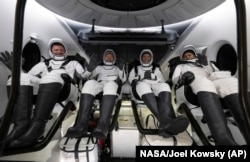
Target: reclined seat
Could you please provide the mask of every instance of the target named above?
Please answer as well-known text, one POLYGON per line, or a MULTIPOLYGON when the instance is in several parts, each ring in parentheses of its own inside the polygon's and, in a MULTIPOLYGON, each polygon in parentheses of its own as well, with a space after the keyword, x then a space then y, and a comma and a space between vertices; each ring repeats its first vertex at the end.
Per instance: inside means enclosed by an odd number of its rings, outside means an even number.
MULTIPOLYGON (((91 161, 98 161, 99 157, 106 153, 107 146, 108 147, 110 147, 109 139, 109 135, 107 136, 107 140, 100 140, 102 139, 97 140, 92 134, 97 125, 97 122, 100 116, 100 107, 103 97, 103 92, 101 92, 95 96, 91 111, 91 115, 90 119, 88 123, 88 131, 86 135, 79 137, 74 138, 72 137, 68 137, 66 134, 68 128, 72 126, 75 122, 77 116, 77 112, 70 118, 68 120, 64 121, 65 132, 62 136, 64 137, 60 140, 59 145, 61 154, 60 155, 62 159, 69 160, 73 158, 75 159, 91 161)), ((117 94, 117 100, 116 98, 115 108, 114 108, 110 119, 110 123, 108 133, 112 132, 117 125, 117 122, 121 106, 122 100, 122 87, 121 87, 117 94)))
MULTIPOLYGON (((179 87, 174 87, 176 95, 176 104, 178 108, 179 112, 180 111, 184 110, 186 114, 190 120, 192 127, 194 131, 193 133, 199 136, 199 141, 200 142, 204 145, 214 145, 214 139, 208 127, 199 103, 198 100, 197 95, 194 94, 190 86, 186 85, 183 85, 179 87)), ((226 106, 224 102, 225 101, 221 99, 221 104, 226 117, 227 121, 229 127, 234 129, 236 126, 235 122, 230 112, 226 106)), ((170 69, 169 78, 171 78, 175 67, 180 63, 180 57, 178 56, 169 60, 169 65, 170 69)), ((238 137, 239 134, 236 132, 238 137)), ((206 57, 204 56, 199 56, 202 57, 206 57)))
MULTIPOLYGON (((178 124, 175 129, 170 128, 171 126, 171 122, 173 123, 180 119, 182 120, 182 117, 176 117, 176 115, 171 105, 165 102, 171 94, 170 92, 163 92, 157 97, 155 102, 152 102, 157 104, 157 100, 159 99, 160 103, 160 107, 159 105, 155 106, 155 104, 151 105, 148 101, 150 102, 151 97, 154 97, 152 93, 147 94, 142 96, 145 97, 149 97, 150 94, 150 98, 146 98, 142 100, 137 93, 135 89, 135 88, 134 84, 130 85, 131 100, 131 104, 133 111, 134 116, 137 126, 137 127, 140 133, 145 136, 151 136, 151 135, 156 137, 163 138, 160 140, 166 141, 162 143, 164 143, 169 140, 171 144, 173 142, 172 141, 181 136, 181 134, 185 134, 185 130, 184 132, 173 133, 173 135, 167 134, 162 132, 165 125, 169 126, 169 132, 170 131, 174 130, 179 131, 184 128, 181 128, 184 124, 180 122, 180 128, 178 124), (158 114, 158 110, 161 114, 169 115, 165 117, 163 117, 163 115, 157 115, 157 117, 154 115, 158 114), (158 120, 162 120, 161 124, 158 120), (153 108, 155 107, 156 109, 153 108), (161 119, 164 118, 163 120, 161 119)), ((134 68, 133 67, 137 67, 139 62, 137 60, 137 64, 133 62, 130 64, 132 64, 130 69, 134 68)), ((159 66, 153 64, 152 70, 155 70, 154 69, 159 66)), ((188 141, 187 142, 189 146, 193 142, 188 141)), ((135 73, 136 75, 136 71, 135 69, 135 73)))

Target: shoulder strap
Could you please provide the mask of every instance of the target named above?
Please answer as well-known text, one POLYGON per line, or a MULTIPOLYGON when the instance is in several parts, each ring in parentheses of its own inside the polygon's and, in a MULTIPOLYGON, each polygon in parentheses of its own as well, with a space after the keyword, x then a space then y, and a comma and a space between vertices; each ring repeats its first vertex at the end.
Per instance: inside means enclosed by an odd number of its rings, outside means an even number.
POLYGON ((135 68, 134 72, 135 70, 135 75, 138 75, 138 65, 135 65, 134 70, 135 68))
POLYGON ((65 68, 63 67, 68 64, 71 60, 72 59, 66 59, 61 66, 61 68, 65 68))
POLYGON ((134 67, 135 70, 135 75, 139 74, 138 73, 137 65, 138 66, 139 65, 139 61, 137 60, 132 61, 131 63, 129 63, 128 68, 128 72, 129 74, 134 67))
POLYGON ((52 58, 48 59, 45 59, 44 62, 47 67, 48 71, 50 72, 52 70, 50 66, 49 68, 49 62, 51 59, 52 58))
MULTIPOLYGON (((44 61, 45 65, 46 65, 49 72, 53 69, 49 66, 49 61, 52 59, 47 59, 45 60, 44 61)), ((62 64, 60 68, 64 68, 64 66, 68 64, 72 59, 66 59, 62 64)))

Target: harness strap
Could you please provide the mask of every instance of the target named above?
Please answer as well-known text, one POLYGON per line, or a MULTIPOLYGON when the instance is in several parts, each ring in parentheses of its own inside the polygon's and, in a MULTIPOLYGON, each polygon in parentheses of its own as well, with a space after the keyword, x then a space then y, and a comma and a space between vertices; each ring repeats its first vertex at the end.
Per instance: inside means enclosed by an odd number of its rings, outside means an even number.
MULTIPOLYGON (((46 59, 45 61, 44 59, 45 65, 46 65, 49 72, 52 71, 52 67, 50 66, 49 65, 49 61, 52 59, 46 59)), ((65 69, 65 66, 72 60, 70 59, 66 59, 62 64, 60 68, 61 69, 65 69)))

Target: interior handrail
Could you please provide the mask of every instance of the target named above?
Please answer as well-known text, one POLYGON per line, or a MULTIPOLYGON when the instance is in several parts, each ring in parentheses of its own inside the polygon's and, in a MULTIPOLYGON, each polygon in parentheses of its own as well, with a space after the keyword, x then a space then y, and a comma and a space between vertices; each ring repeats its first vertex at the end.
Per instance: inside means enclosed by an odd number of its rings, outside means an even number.
POLYGON ((246 135, 247 133, 246 142, 248 146, 250 143, 250 108, 248 90, 248 76, 247 47, 247 32, 246 13, 245 0, 235 0, 236 13, 237 19, 237 44, 239 67, 239 74, 238 72, 239 78, 238 76, 239 82, 239 97, 244 113, 243 112, 244 116, 245 127, 247 131, 246 135))
POLYGON ((7 135, 11 123, 11 119, 10 116, 12 116, 14 109, 15 104, 17 100, 20 86, 20 80, 21 60, 22 47, 23 33, 23 24, 26 0, 17 0, 16 7, 15 17, 14 36, 13 52, 12 71, 12 87, 10 93, 10 95, 7 106, 0 128, 0 158, 2 155, 3 151, 5 147, 5 139, 7 135))

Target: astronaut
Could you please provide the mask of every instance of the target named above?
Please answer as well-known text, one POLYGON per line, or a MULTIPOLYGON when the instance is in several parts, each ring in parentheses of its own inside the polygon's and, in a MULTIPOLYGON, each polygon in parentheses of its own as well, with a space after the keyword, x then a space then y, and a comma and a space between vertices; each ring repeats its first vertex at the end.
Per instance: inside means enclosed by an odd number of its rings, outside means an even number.
MULTIPOLYGON (((81 79, 87 78, 90 74, 90 72, 86 71, 78 61, 67 59, 67 51, 66 47, 61 39, 57 38, 54 38, 49 41, 49 54, 51 57, 51 59, 41 62, 37 64, 27 73, 22 72, 21 75, 19 96, 14 110, 14 116, 13 120, 14 126, 12 130, 7 137, 6 144, 10 147, 22 147, 30 145, 34 143, 43 135, 46 124, 59 97, 64 89, 67 93, 64 97, 66 102, 71 101, 76 102, 79 92, 78 88, 73 84, 66 84, 67 81, 71 83, 75 75, 81 79), (33 92, 36 93, 35 88, 38 89, 36 102, 34 110, 34 114, 32 116, 32 104, 33 92)), ((11 87, 11 77, 7 82, 7 87, 11 87)))
POLYGON ((111 49, 105 49, 103 56, 103 64, 97 66, 92 73, 90 78, 84 85, 81 92, 80 105, 77 117, 74 126, 69 128, 66 134, 67 137, 81 137, 87 135, 88 129, 88 123, 91 115, 91 111, 94 100, 96 95, 103 92, 102 100, 100 108, 100 117, 98 120, 97 126, 93 132, 93 136, 99 139, 106 139, 107 137, 110 122, 110 118, 113 111, 114 106, 122 84, 126 81, 126 77, 125 72, 115 65, 116 61, 116 56, 115 52, 111 49))
POLYGON ((132 86, 132 90, 134 90, 134 94, 138 94, 139 99, 143 100, 147 106, 156 117, 159 122, 159 135, 167 138, 177 134, 181 132, 185 131, 189 123, 188 119, 183 116, 176 117, 171 101, 171 91, 169 85, 166 83, 159 66, 155 65, 153 62, 153 52, 149 49, 143 49, 140 54, 140 65, 136 66, 130 71, 129 76, 129 81, 132 86))
POLYGON ((219 71, 219 69, 206 58, 205 60, 198 59, 196 49, 193 45, 186 45, 181 53, 181 57, 182 63, 178 65, 174 71, 173 75, 172 80, 175 85, 182 84, 190 86, 194 94, 196 94, 200 105, 209 128, 215 140, 215 145, 238 145, 235 141, 227 125, 225 116, 222 107, 221 103, 220 98, 222 98, 234 117, 244 137, 246 131, 244 126, 243 115, 239 101, 238 90, 238 82, 237 78, 233 77, 230 72, 226 71, 219 71))

